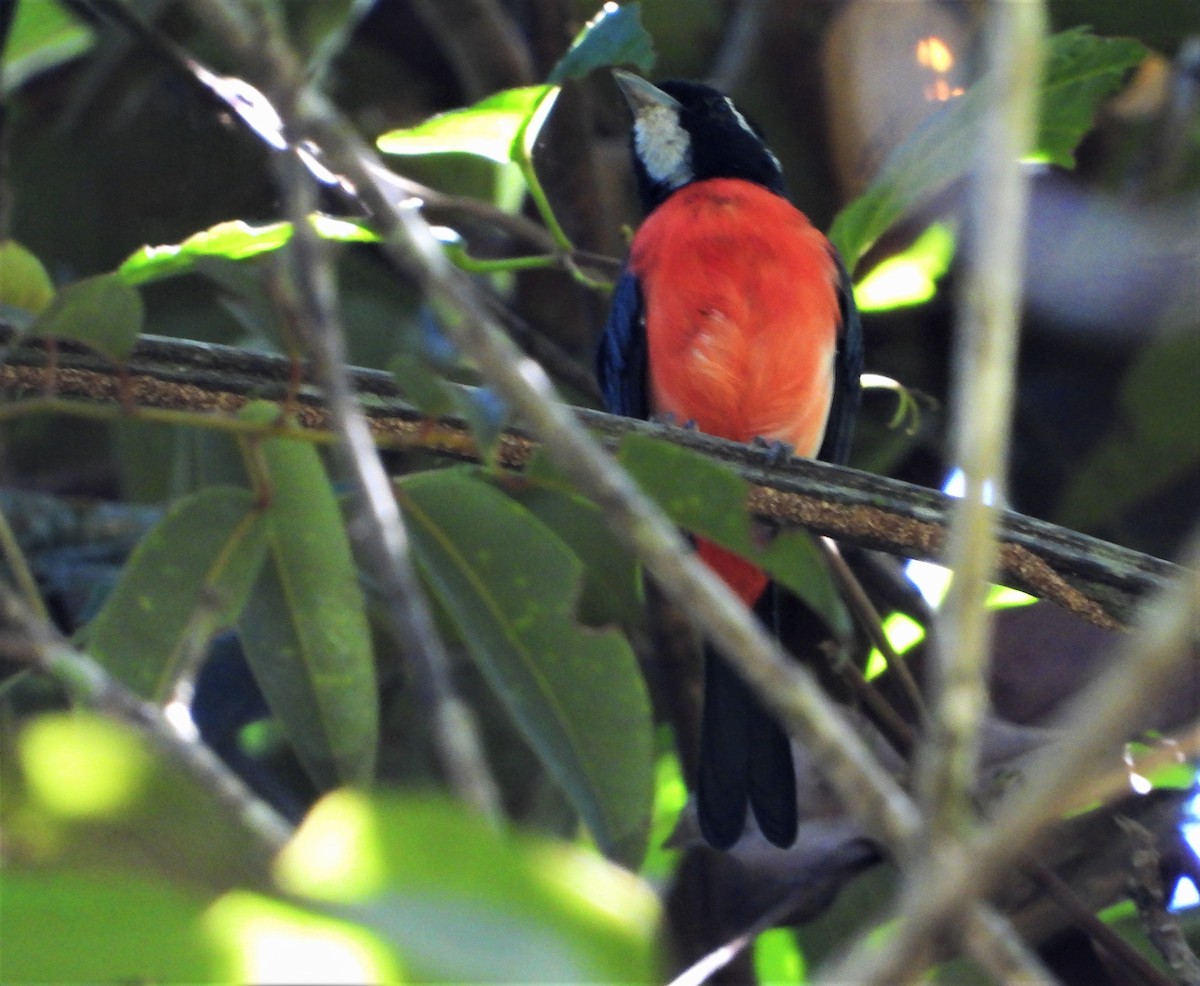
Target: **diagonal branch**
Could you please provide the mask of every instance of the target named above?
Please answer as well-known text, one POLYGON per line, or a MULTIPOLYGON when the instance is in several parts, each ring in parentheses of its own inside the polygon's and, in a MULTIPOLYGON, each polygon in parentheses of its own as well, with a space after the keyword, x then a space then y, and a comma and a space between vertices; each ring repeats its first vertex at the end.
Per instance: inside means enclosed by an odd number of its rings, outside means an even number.
MULTIPOLYGON (((910 558, 942 562, 946 526, 956 501, 940 492, 838 466, 798 459, 777 463, 767 451, 684 430, 576 408, 574 413, 607 448, 615 448, 627 433, 648 434, 699 452, 736 470, 752 484, 747 502, 754 513, 782 527, 801 527, 849 543, 910 558)), ((1053 602, 1094 623, 1108 627, 1128 624, 1139 599, 1180 573, 1174 564, 1008 510, 999 515, 1000 559, 995 579, 1053 602)), ((253 428, 232 415, 251 397, 285 400, 292 365, 284 358, 229 347, 144 336, 127 364, 134 410, 149 419, 233 430, 253 428)), ((47 376, 45 350, 31 344, 14 349, 0 369, 0 383, 13 403, 0 406, 0 420, 33 413, 68 413, 111 418, 123 413, 117 398, 119 370, 105 358, 65 342, 58 345, 58 372, 47 376), (46 402, 48 392, 61 399, 46 402)), ((424 450, 461 461, 478 461, 468 424, 454 417, 433 421, 399 398, 394 379, 385 372, 357 369, 350 372, 376 442, 383 448, 424 450)), ((329 442, 330 425, 320 393, 308 380, 297 396, 298 418, 305 431, 292 437, 329 442)), ((500 462, 521 469, 537 446, 525 432, 509 429, 501 440, 500 462)), ((12 333, 0 326, 0 347, 14 341, 12 333)))

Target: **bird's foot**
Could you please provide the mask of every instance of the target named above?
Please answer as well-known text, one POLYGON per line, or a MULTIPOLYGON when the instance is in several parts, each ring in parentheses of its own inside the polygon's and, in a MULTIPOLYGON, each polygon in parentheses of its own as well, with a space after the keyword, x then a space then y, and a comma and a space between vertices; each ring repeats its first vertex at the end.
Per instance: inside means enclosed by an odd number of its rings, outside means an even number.
POLYGON ((757 436, 752 440, 752 445, 767 452, 769 465, 776 466, 783 464, 794 455, 794 446, 780 440, 766 438, 762 436, 757 436))

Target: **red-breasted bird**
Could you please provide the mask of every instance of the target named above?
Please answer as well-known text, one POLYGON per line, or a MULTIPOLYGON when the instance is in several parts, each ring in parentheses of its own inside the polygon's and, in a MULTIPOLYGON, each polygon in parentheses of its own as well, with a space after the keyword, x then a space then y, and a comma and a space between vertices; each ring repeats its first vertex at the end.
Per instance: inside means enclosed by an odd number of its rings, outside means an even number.
MULTIPOLYGON (((615 77, 634 114, 631 142, 634 171, 646 215, 631 244, 597 356, 598 379, 610 412, 638 417, 666 415, 710 434, 742 442, 763 439, 788 445, 799 455, 844 462, 859 401, 863 345, 847 275, 831 244, 786 197, 782 167, 757 130, 724 94, 702 84, 674 81, 657 86, 619 70, 615 77)), ((743 834, 748 804, 764 837, 778 846, 791 845, 798 831, 795 783, 789 739, 722 658, 706 653, 705 691, 696 797, 701 833, 713 847, 728 849, 743 834)), ((698 539, 699 556, 770 626, 776 610, 766 575, 749 562, 698 539)))

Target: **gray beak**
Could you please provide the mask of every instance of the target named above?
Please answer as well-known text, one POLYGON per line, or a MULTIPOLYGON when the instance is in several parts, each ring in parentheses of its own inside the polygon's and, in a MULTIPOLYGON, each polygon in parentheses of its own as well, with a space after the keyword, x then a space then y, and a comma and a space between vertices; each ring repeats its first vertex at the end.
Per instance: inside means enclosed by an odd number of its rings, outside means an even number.
POLYGON ((681 105, 675 98, 638 76, 620 69, 613 69, 613 75, 622 93, 635 117, 639 116, 647 110, 656 107, 668 108, 680 111, 681 105))

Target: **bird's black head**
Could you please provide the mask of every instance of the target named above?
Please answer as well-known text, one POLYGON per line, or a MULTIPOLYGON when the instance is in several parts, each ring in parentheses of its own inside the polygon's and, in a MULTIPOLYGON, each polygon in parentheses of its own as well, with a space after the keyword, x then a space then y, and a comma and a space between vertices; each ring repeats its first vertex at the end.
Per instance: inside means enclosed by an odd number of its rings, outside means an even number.
POLYGON ((675 190, 693 181, 714 178, 737 178, 757 183, 776 193, 784 194, 784 181, 779 161, 765 144, 760 131, 737 109, 729 98, 712 87, 690 82, 668 81, 655 86, 630 73, 618 70, 613 73, 634 114, 631 142, 634 167, 643 203, 648 212, 663 201, 675 190))

